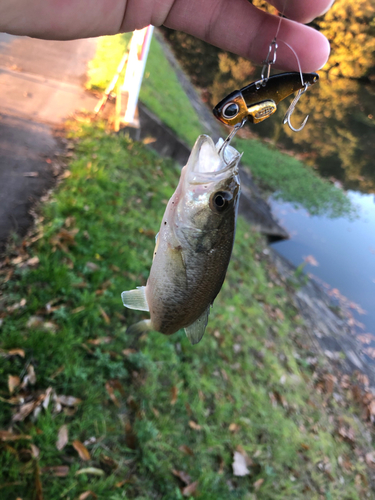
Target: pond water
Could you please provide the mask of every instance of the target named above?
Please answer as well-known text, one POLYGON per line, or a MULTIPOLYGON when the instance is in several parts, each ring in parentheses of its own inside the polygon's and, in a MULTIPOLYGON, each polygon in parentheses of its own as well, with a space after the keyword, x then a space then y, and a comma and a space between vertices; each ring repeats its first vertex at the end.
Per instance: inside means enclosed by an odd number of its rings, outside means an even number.
POLYGON ((313 277, 331 295, 338 305, 344 306, 347 311, 353 330, 365 344, 373 347, 375 338, 375 196, 371 194, 364 195, 350 190, 347 195, 357 207, 358 215, 356 219, 350 220, 347 216, 333 219, 323 216, 311 216, 304 208, 296 208, 289 204, 273 198, 269 199, 274 214, 290 234, 291 239, 272 244, 274 249, 296 266, 306 261, 304 271, 313 277))

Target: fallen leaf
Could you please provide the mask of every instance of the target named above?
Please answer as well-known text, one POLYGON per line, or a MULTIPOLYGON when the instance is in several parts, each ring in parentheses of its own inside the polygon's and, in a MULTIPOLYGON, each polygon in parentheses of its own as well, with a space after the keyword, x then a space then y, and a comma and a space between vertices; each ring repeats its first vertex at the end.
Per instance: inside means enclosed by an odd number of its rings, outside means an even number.
POLYGON ((12 305, 7 307, 7 311, 10 312, 14 312, 14 311, 24 307, 25 306, 27 302, 25 298, 24 297, 21 301, 12 305))
POLYGON ((189 447, 186 445, 181 445, 179 448, 179 450, 188 455, 193 456, 194 454, 193 450, 189 447))
POLYGON ((98 468, 90 467, 82 469, 81 469, 76 472, 75 475, 75 476, 83 474, 93 475, 102 476, 105 474, 103 470, 98 468))
POLYGON ((76 308, 71 311, 72 314, 76 314, 85 310, 87 308, 84 306, 80 306, 76 308))
POLYGON ((57 466, 46 466, 41 469, 41 473, 49 473, 57 477, 66 477, 69 473, 69 467, 65 465, 61 465, 57 466))
POLYGON ((65 219, 64 223, 67 228, 69 228, 69 227, 74 225, 76 221, 76 218, 74 216, 70 216, 65 219))
POLYGON ((244 476, 250 474, 250 472, 246 465, 246 458, 240 452, 236 451, 235 451, 233 456, 234 460, 232 464, 233 472, 234 476, 244 476))
POLYGON ((92 271, 96 271, 100 269, 100 268, 101 267, 96 264, 92 262, 87 262, 86 265, 87 268, 92 271))
POLYGON ((98 498, 96 494, 90 490, 83 492, 78 498, 78 500, 85 500, 91 496, 92 498, 96 499, 98 498))
POLYGON ((233 433, 237 432, 240 428, 240 426, 239 425, 235 423, 231 423, 228 428, 230 432, 234 432, 233 433))
POLYGON ((120 404, 114 392, 114 389, 110 383, 111 382, 106 382, 105 387, 109 396, 113 402, 117 407, 120 407, 120 404))
POLYGON ((355 437, 353 428, 349 427, 350 428, 345 428, 343 425, 338 431, 339 435, 343 437, 344 439, 345 440, 350 442, 353 443, 355 442, 355 437))
POLYGON ((198 481, 196 481, 183 488, 182 493, 185 496, 189 496, 193 494, 196 490, 198 485, 198 481))
POLYGON ((110 337, 106 336, 108 337, 100 337, 95 339, 91 339, 86 342, 92 345, 97 345, 110 343, 113 339, 114 338, 110 337))
POLYGON ((30 445, 33 458, 38 459, 40 454, 40 450, 39 449, 36 445, 32 444, 30 445))
POLYGON ((129 348, 127 349, 125 349, 121 352, 126 356, 130 356, 128 355, 133 354, 137 352, 135 349, 129 348))
POLYGON ((10 431, 0 430, 0 441, 13 441, 27 439, 27 440, 31 439, 31 436, 23 434, 14 434, 14 433, 10 431))
POLYGON ((13 415, 12 420, 13 422, 22 421, 38 407, 42 403, 45 398, 45 394, 41 394, 37 399, 24 404, 20 407, 17 413, 13 415))
POLYGON ((187 485, 189 485, 191 482, 191 477, 184 471, 180 471, 173 469, 172 468, 172 473, 177 477, 183 482, 187 485))
POLYGON ((5 357, 9 357, 18 355, 19 356, 23 358, 25 357, 25 353, 23 349, 11 349, 7 351, 5 350, 0 350, 0 356, 5 357))
POLYGON ((68 442, 68 429, 67 425, 62 425, 59 430, 58 435, 58 439, 56 443, 56 448, 60 451, 65 447, 68 442))
POLYGON ((12 394, 13 394, 14 390, 20 385, 21 381, 19 377, 19 376, 8 375, 8 385, 9 393, 12 394))
POLYGON ((85 446, 78 440, 74 440, 72 443, 72 445, 75 449, 79 455, 82 460, 87 461, 91 459, 91 457, 89 452, 85 446))
POLYGON ((108 315, 101 306, 99 306, 99 310, 102 316, 103 317, 106 324, 110 324, 111 321, 108 315))
POLYGON ((35 483, 34 496, 35 500, 43 500, 43 494, 42 485, 40 477, 41 472, 39 466, 39 465, 36 461, 35 464, 35 480, 34 485, 35 483))
POLYGON ((189 425, 192 429, 196 430, 200 430, 203 428, 200 425, 195 422, 191 420, 189 421, 189 425))
POLYGON ((22 383, 21 387, 23 388, 27 387, 28 384, 35 385, 36 381, 36 376, 34 368, 32 364, 29 364, 27 368, 27 372, 22 381, 22 383))
POLYGON ((44 320, 43 317, 35 315, 31 315, 33 316, 30 316, 26 324, 26 327, 29 328, 36 328, 42 325, 44 320))
POLYGON ((28 259, 26 262, 27 265, 33 267, 31 266, 36 266, 38 265, 40 261, 38 257, 39 256, 35 256, 33 257, 28 259))
POLYGON ((65 365, 61 365, 49 378, 53 379, 55 378, 65 370, 65 365))
POLYGON ((261 478, 254 482, 253 486, 255 490, 255 491, 259 490, 259 489, 264 482, 264 480, 265 479, 261 478))
POLYGON ((171 399, 170 404, 173 405, 176 403, 178 394, 178 388, 175 386, 174 385, 171 389, 171 399))
POLYGON ((59 177, 59 179, 64 179, 68 178, 71 174, 72 173, 68 170, 65 170, 59 177))
POLYGON ((72 407, 79 405, 82 401, 82 400, 73 396, 57 395, 55 397, 55 401, 65 406, 72 407))

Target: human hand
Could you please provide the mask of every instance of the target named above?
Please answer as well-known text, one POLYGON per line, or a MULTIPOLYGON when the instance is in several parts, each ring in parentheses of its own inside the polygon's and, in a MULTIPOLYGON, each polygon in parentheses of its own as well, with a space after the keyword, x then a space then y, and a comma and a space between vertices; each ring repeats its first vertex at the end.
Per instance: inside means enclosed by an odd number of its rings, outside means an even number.
MULTIPOLYGON (((62 40, 100 36, 139 29, 151 24, 158 26, 162 25, 191 34, 225 50, 233 52, 260 64, 266 57, 269 45, 278 30, 279 18, 258 10, 246 0, 0 0, 0 30, 14 35, 26 35, 39 38, 62 40)), ((325 12, 333 2, 332 0, 267 0, 288 18, 281 21, 278 39, 287 43, 296 51, 303 71, 310 72, 318 69, 324 65, 329 55, 329 43, 322 34, 302 24, 325 12)), ((280 43, 277 53, 277 67, 287 70, 298 70, 298 64, 295 56, 285 43, 280 43)))

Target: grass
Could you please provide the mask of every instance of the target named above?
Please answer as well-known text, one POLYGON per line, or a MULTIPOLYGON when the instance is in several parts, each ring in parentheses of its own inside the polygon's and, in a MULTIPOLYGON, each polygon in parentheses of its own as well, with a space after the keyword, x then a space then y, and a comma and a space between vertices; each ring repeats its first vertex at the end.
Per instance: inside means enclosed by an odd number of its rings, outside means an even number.
MULTIPOLYGON (((91 123, 71 122, 68 133, 74 145, 67 178, 44 207, 33 243, 22 247, 19 256, 10 253, 2 272, 9 280, 2 286, 0 358, 0 427, 31 438, 0 442, 0 498, 42 499, 41 492, 50 500, 62 498, 89 498, 111 499, 180 499, 188 497, 181 471, 189 475, 196 498, 222 500, 240 499, 289 500, 300 498, 323 500, 354 500, 366 498, 369 489, 358 422, 349 389, 347 399, 334 398, 332 390, 324 391, 324 370, 316 369, 296 310, 291 304, 285 287, 276 276, 271 284, 262 239, 240 218, 233 256, 225 283, 214 305, 205 335, 199 345, 192 347, 182 331, 170 337, 153 332, 138 339, 126 336, 126 326, 143 317, 143 313, 123 309, 120 292, 145 284, 151 264, 154 240, 167 201, 178 183, 179 171, 169 162, 161 159, 140 144, 107 132, 104 125, 91 123), (53 396, 47 408, 18 422, 10 422, 15 410, 12 398, 21 396, 31 402, 50 387, 56 395, 74 396, 83 400, 75 407, 57 407, 53 396), (9 392, 8 375, 24 378, 25 368, 33 365, 37 383, 9 392), (248 457, 249 476, 235 477, 232 470, 233 453, 237 450, 248 457), (55 445, 61 425, 67 425, 69 441, 60 452, 55 445), (82 461, 73 445, 75 440, 86 444, 90 460, 82 461), (344 440, 338 429, 351 428, 356 437, 355 445, 344 440), (23 349, 25 357, 5 355, 12 349, 23 349), (57 477, 55 466, 65 466, 63 477, 57 477), (36 267, 26 263, 34 256, 40 260, 36 267)), ((334 385, 336 394, 341 392, 339 380, 334 385)))

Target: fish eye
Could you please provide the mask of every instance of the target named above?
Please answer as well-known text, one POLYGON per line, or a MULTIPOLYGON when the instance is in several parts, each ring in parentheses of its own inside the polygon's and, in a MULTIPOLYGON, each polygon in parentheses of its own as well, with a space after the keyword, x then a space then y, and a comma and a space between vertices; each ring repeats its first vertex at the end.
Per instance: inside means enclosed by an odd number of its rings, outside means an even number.
POLYGON ((222 113, 225 118, 232 118, 236 117, 239 112, 239 108, 238 104, 234 103, 235 102, 230 102, 224 106, 222 113))
POLYGON ((229 205, 230 200, 232 199, 232 195, 231 194, 227 192, 220 191, 215 193, 211 196, 210 203, 210 205, 213 210, 220 213, 224 211, 229 205))

